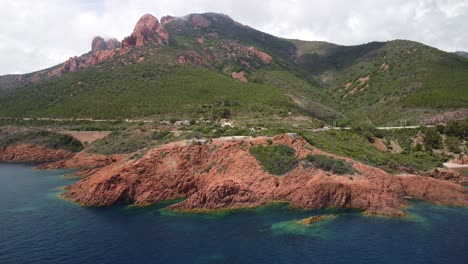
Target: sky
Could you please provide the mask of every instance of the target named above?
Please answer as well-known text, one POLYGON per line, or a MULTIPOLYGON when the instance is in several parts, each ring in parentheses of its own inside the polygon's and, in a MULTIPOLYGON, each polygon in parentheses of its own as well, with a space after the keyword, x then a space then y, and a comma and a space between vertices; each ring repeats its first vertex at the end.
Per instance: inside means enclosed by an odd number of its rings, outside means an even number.
POLYGON ((353 45, 376 41, 384 41, 396 39, 407 39, 417 41, 447 51, 468 50, 468 0, 299 0, 76 0, 72 1, 56 0, 0 0, 0 75, 14 73, 26 73, 52 66, 60 63, 71 57, 90 51, 92 37, 99 35, 105 37, 115 37, 120 40, 131 33, 136 22, 144 13, 150 13, 159 18, 165 15, 182 16, 192 13, 215 12, 226 14, 238 22, 280 37, 308 40, 321 40, 344 45, 353 45))

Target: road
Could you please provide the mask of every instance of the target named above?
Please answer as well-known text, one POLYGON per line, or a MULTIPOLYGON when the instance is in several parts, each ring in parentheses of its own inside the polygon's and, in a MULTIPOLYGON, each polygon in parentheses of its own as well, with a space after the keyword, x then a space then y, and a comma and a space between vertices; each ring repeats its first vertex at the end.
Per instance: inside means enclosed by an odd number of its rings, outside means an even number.
MULTIPOLYGON (((0 120, 17 120, 30 121, 35 120, 44 121, 67 122, 79 121, 100 122, 117 122, 122 121, 120 122, 137 123, 150 123, 155 122, 155 120, 141 119, 104 119, 82 118, 56 118, 40 117, 34 118, 28 117, 24 118, 4 117, 0 117, 0 120)), ((383 130, 409 129, 415 129, 421 126, 387 126, 385 127, 376 127, 376 129, 383 130)), ((310 131, 317 132, 331 130, 350 130, 352 127, 323 127, 325 128, 313 129, 310 131)), ((436 127, 433 125, 428 125, 425 127, 436 127)))

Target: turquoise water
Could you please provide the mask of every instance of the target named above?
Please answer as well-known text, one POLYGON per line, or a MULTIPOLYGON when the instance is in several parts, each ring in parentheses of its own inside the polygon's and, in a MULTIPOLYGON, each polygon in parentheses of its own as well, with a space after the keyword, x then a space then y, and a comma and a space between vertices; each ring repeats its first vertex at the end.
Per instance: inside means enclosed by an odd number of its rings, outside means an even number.
POLYGON ((60 187, 76 181, 63 176, 68 171, 38 171, 26 164, 0 164, 0 264, 19 263, 468 263, 468 208, 436 206, 421 202, 414 202, 408 209, 408 217, 401 219, 378 217, 367 217, 355 210, 322 210, 318 211, 292 210, 282 203, 260 208, 226 213, 195 215, 176 213, 163 209, 166 203, 145 208, 115 207, 111 208, 84 208, 56 197, 61 191, 60 187), (324 221, 310 226, 298 225, 297 220, 316 214, 333 215, 324 221))

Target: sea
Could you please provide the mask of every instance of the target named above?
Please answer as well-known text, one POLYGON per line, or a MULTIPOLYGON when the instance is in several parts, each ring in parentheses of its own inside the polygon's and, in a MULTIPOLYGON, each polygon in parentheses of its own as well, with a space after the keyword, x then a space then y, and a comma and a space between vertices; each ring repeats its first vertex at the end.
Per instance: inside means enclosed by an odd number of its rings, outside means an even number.
POLYGON ((64 187, 78 180, 68 176, 74 171, 64 170, 35 170, 33 164, 0 164, 0 264, 57 263, 77 264, 94 263, 245 263, 267 264, 280 263, 398 263, 444 264, 453 263, 461 264, 468 263, 468 208, 440 206, 418 201, 410 201, 406 209, 407 215, 402 218, 378 217, 366 216, 362 211, 346 209, 303 210, 290 208, 287 204, 274 204, 257 208, 204 214, 180 213, 165 209, 168 205, 179 201, 166 201, 152 206, 139 208, 123 205, 106 208, 85 208, 59 197, 64 187), (315 215, 326 215, 325 220, 311 225, 300 224, 300 219, 315 215))

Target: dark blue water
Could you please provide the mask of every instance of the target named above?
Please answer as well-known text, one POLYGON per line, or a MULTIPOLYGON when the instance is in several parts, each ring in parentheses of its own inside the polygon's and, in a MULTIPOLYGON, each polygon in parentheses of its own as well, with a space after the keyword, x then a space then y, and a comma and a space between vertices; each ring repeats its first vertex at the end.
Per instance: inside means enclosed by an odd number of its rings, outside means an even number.
POLYGON ((303 211, 290 209, 285 205, 277 205, 225 214, 199 215, 178 214, 162 209, 163 205, 137 209, 123 207, 103 209, 82 208, 57 197, 61 187, 74 181, 63 176, 67 171, 36 171, 29 165, 0 164, 0 263, 180 263, 425 263, 468 263, 468 208, 463 208, 435 206, 420 202, 414 203, 408 208, 409 216, 404 219, 395 219, 380 217, 367 217, 356 211, 325 210, 321 211, 303 211), (298 224, 294 220, 317 214, 326 214, 337 213, 336 217, 309 227, 298 224))

